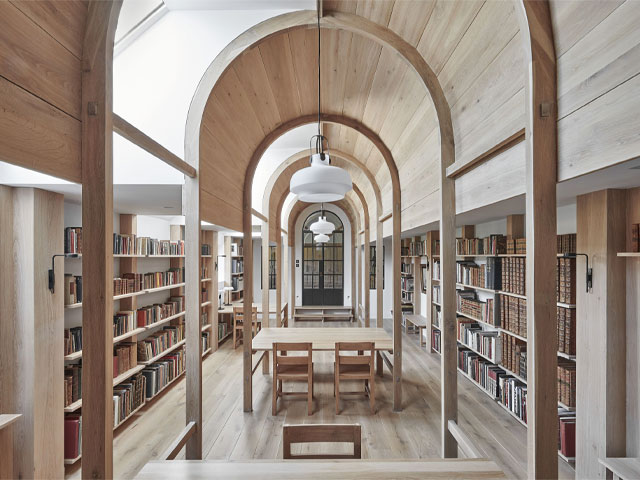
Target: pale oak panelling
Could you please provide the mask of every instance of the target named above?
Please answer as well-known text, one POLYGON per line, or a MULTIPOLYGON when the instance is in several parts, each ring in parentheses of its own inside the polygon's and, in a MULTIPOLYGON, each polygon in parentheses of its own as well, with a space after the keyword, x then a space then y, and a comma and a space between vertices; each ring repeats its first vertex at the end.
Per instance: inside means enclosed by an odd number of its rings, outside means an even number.
POLYGON ((419 51, 436 74, 440 73, 456 47, 484 4, 484 0, 454 1, 441 1, 437 2, 428 22, 423 35, 417 47, 419 51))
POLYGON ((373 81, 375 71, 378 67, 378 63, 381 55, 382 47, 378 44, 358 35, 353 35, 350 54, 350 61, 347 66, 346 80, 343 104, 343 113, 348 116, 354 118, 361 118, 364 112, 373 81))
POLYGON ((0 160, 5 161, 77 183, 81 182, 80 142, 81 132, 81 123, 40 99, 32 95, 8 81, 0 77, 0 103, 2 110, 0 117, 0 160))
POLYGON ((558 122, 558 182, 640 156, 640 132, 638 128, 637 113, 640 109, 640 76, 637 76, 597 99, 558 122))
MULTIPOLYGON (((424 198, 408 207, 402 210, 402 229, 406 230, 420 226, 425 224, 425 219, 438 219, 440 212, 438 200, 439 190, 436 191, 429 194, 424 198)), ((384 222, 385 230, 385 237, 387 234, 387 225, 391 222, 384 222)))
MULTIPOLYGON (((347 31, 341 30, 333 30, 323 29, 321 37, 322 50, 321 53, 321 105, 323 113, 334 113, 341 114, 343 110, 343 103, 345 94, 346 78, 347 70, 338 59, 346 59, 350 59, 350 50, 353 34, 347 31)), ((317 103, 314 111, 317 111, 317 103)))
MULTIPOLYGON (((640 415, 640 329, 637 313, 640 309, 640 259, 627 258, 626 263, 626 280, 627 284, 626 299, 626 337, 627 341, 626 358, 627 363, 626 368, 627 419, 638 419, 640 415)), ((634 223, 640 223, 640 188, 627 190, 627 246, 626 251, 631 251, 631 230, 630 226, 634 223)), ((627 457, 640 457, 640 425, 636 422, 627 422, 627 457)))
POLYGON ((11 3, 0 1, 0 75, 77 119, 80 119, 81 61, 11 3))
POLYGON ((79 59, 82 57, 83 44, 87 11, 87 2, 80 0, 50 1, 39 1, 20 0, 11 2, 51 36, 79 59))
POLYGON ((559 115, 560 119, 622 83, 640 72, 640 65, 637 61, 640 42, 640 30, 637 25, 640 20, 640 8, 636 1, 627 1, 616 9, 564 54, 558 60, 558 81, 559 115))
POLYGON ((400 170, 406 160, 424 140, 429 135, 438 128, 437 120, 434 109, 433 103, 430 96, 426 95, 422 103, 406 126, 399 139, 391 148, 394 158, 400 170))
POLYGON ((424 32, 426 26, 431 16, 436 4, 436 0, 404 0, 395 2, 388 27, 402 37, 413 46, 417 46, 424 32))
POLYGON ((238 231, 242 231, 242 209, 235 204, 228 203, 227 201, 216 196, 205 190, 201 190, 201 196, 200 203, 201 205, 200 212, 202 220, 234 230, 238 231))
MULTIPOLYGON (((355 14, 366 18, 383 26, 388 26, 392 13, 395 4, 395 0, 369 1, 360 1, 350 3, 357 3, 355 14)), ((348 11, 344 6, 350 2, 340 2, 341 4, 340 10, 343 11, 348 11)))
POLYGON ((556 57, 559 58, 577 42, 586 35, 625 1, 623 0, 550 0, 549 4, 553 29, 554 40, 556 57))
POLYGON ((297 29, 289 32, 289 45, 291 52, 294 72, 300 98, 302 111, 309 112, 317 111, 317 91, 318 87, 317 76, 317 55, 311 55, 310 52, 314 51, 317 47, 317 32, 312 29, 297 29))

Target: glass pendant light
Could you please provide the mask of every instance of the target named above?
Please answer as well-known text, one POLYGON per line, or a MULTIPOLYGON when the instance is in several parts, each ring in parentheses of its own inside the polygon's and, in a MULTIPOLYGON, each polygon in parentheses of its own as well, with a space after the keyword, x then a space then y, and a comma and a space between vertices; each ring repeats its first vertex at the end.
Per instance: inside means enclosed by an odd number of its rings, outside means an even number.
POLYGON ((329 154, 325 152, 324 147, 326 141, 328 150, 328 140, 321 133, 321 110, 320 41, 320 18, 318 10, 318 21, 317 25, 318 31, 318 134, 311 137, 310 142, 310 166, 296 172, 292 175, 290 183, 290 191, 298 196, 300 201, 312 203, 337 201, 343 199, 346 193, 352 189, 352 182, 349 174, 346 170, 331 165, 329 154), (315 138, 315 154, 312 145, 315 138))

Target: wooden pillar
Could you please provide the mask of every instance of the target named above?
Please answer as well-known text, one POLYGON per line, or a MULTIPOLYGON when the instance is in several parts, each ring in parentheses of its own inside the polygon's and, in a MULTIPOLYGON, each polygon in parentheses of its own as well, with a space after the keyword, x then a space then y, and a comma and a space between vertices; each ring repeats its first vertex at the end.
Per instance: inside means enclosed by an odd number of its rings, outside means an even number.
POLYGON ((284 320, 282 317, 282 292, 285 284, 284 272, 286 272, 286 263, 283 268, 283 260, 286 262, 286 257, 283 259, 283 246, 286 245, 286 240, 284 243, 280 229, 277 229, 276 238, 277 239, 276 246, 276 301, 276 326, 281 328, 284 320))
POLYGON ((362 278, 363 267, 362 264, 362 245, 360 240, 360 236, 358 233, 355 249, 355 254, 357 257, 357 289, 358 293, 357 304, 357 309, 354 313, 357 317, 359 324, 360 322, 360 306, 362 302, 363 291, 362 278))
POLYGON ((210 310, 211 314, 210 322, 212 326, 211 331, 210 344, 214 351, 217 351, 219 346, 218 344, 219 306, 219 299, 218 294, 219 290, 218 281, 218 231, 213 230, 210 237, 212 259, 210 259, 210 275, 211 279, 210 288, 210 292, 212 303, 210 310))
POLYGON ((83 280, 83 367, 82 371, 83 403, 92 407, 83 410, 82 429, 82 478, 111 478, 113 474, 112 442, 113 438, 113 333, 112 329, 113 315, 113 154, 112 145, 113 131, 112 124, 113 48, 116 24, 122 2, 118 0, 111 2, 89 1, 83 50, 82 93, 82 174, 83 280))
MULTIPOLYGON (((243 209, 243 233, 244 269, 243 280, 244 278, 243 307, 245 318, 243 325, 243 412, 252 412, 252 321, 245 320, 251 318, 251 314, 253 302, 253 283, 254 273, 253 254, 252 231, 251 194, 251 189, 247 188, 244 192, 243 209)), ((266 313, 268 317, 268 308, 266 313)))
MULTIPOLYGON (((441 278, 440 283, 442 321, 441 326, 441 428, 442 454, 443 458, 456 458, 458 453, 457 442, 448 429, 448 421, 452 420, 457 423, 458 417, 457 360, 456 309, 456 269, 455 180, 446 176, 447 162, 441 161, 440 206, 440 227, 439 231, 440 241, 441 278)), ((472 227, 463 227, 463 235, 474 235, 472 227)))
POLYGON ((576 338, 578 365, 577 373, 576 478, 606 478, 605 469, 599 463, 598 458, 626 456, 626 303, 626 260, 616 254, 625 250, 627 218, 626 213, 626 190, 604 190, 579 196, 577 200, 577 252, 587 254, 593 269, 593 290, 586 293, 585 283, 586 261, 581 255, 576 259, 577 325, 576 338))
POLYGON ((556 253, 555 246, 557 231, 556 216, 557 122, 556 61, 551 21, 548 2, 523 0, 520 6, 520 28, 525 47, 525 55, 531 59, 525 79, 526 125, 526 227, 527 249, 526 276, 527 310, 527 365, 528 377, 527 406, 528 428, 528 477, 533 478, 558 478, 557 435, 557 352, 556 330, 557 316, 555 276, 556 272, 556 253))
POLYGON ((364 230, 364 305, 364 326, 368 328, 370 325, 370 294, 371 290, 370 285, 370 266, 371 261, 370 256, 370 234, 368 226, 364 230))
MULTIPOLYGON (((262 319, 263 327, 269 327, 270 322, 269 309, 269 252, 270 248, 269 229, 269 223, 262 220, 261 229, 262 245, 261 252, 262 292, 262 319)), ((268 361, 264 363, 268 365, 268 361)))
POLYGON ((377 252, 376 259, 376 328, 383 328, 383 323, 384 305, 383 301, 384 297, 384 277, 383 273, 384 261, 383 225, 383 224, 379 219, 382 214, 382 209, 380 205, 376 212, 377 217, 376 224, 376 248, 377 252))
MULTIPOLYGON (((422 282, 421 256, 418 255, 413 259, 414 267, 414 314, 419 315, 421 314, 421 304, 422 282)), ((419 236, 414 237, 414 241, 417 246, 421 241, 421 237, 419 236)), ((418 251, 416 246, 416 252, 418 251)), ((419 332, 420 336, 422 334, 419 332)))
POLYGON ((468 239, 476 238, 475 237, 475 226, 473 225, 465 225, 461 226, 461 238, 468 239))
POLYGON ((60 478, 64 477, 63 454, 63 389, 64 273, 64 258, 57 258, 55 262, 55 282, 54 293, 49 292, 47 271, 51 268, 52 255, 64 253, 63 236, 63 195, 33 188, 14 188, 0 185, 0 229, 2 268, 0 272, 0 298, 2 305, 0 328, 0 412, 23 414, 18 421, 0 433, 0 478, 60 478))
POLYGON ((518 214, 520 215, 511 215, 507 216, 507 222, 506 235, 508 239, 525 238, 525 232, 524 215, 518 214))
POLYGON ((402 329, 401 320, 402 316, 401 307, 401 285, 400 281, 401 275, 401 207, 399 185, 397 191, 394 187, 393 212, 392 216, 393 226, 392 242, 393 274, 393 335, 394 351, 393 374, 394 383, 393 398, 393 410, 397 412, 402 409, 402 329))
POLYGON ((432 334, 433 314, 435 307, 433 304, 433 287, 434 283, 433 278, 434 259, 435 251, 434 244, 439 238, 439 231, 431 231, 426 233, 426 250, 428 257, 429 267, 426 273, 427 277, 426 288, 426 309, 425 313, 427 320, 427 324, 429 325, 427 343, 428 346, 427 351, 431 353, 433 348, 432 341, 432 334))
POLYGON ((290 249, 290 280, 289 284, 290 292, 290 300, 289 309, 291 320, 290 326, 293 326, 293 321, 295 318, 296 292, 296 261, 295 238, 295 232, 292 227, 288 232, 288 241, 290 249))

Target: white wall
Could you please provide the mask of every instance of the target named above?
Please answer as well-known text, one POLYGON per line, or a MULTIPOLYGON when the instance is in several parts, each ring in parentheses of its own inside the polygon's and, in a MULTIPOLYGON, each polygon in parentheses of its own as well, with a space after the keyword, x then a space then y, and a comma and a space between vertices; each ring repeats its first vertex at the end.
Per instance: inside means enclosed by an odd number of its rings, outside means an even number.
MULTIPOLYGON (((332 204, 324 204, 324 210, 334 212, 343 223, 344 229, 344 276, 343 281, 344 293, 343 306, 352 306, 351 300, 352 290, 352 276, 355 272, 351 272, 351 259, 353 254, 351 236, 352 227, 345 213, 339 208, 332 204)), ((295 225, 295 251, 292 257, 292 262, 299 261, 299 265, 295 269, 296 295, 295 302, 290 303, 296 306, 302 305, 302 237, 301 233, 303 224, 307 217, 312 213, 320 209, 319 205, 315 204, 309 206, 300 213, 295 225)))
MULTIPOLYGON (((392 237, 383 238, 384 254, 384 277, 383 300, 383 318, 392 318, 391 311, 393 307, 393 282, 392 243, 392 237)), ((377 289, 370 289, 370 319, 377 319, 377 289)), ((364 277, 364 261, 362 266, 363 272, 363 294, 365 294, 369 286, 369 279, 364 277)), ((364 305, 363 301, 359 302, 364 305)))

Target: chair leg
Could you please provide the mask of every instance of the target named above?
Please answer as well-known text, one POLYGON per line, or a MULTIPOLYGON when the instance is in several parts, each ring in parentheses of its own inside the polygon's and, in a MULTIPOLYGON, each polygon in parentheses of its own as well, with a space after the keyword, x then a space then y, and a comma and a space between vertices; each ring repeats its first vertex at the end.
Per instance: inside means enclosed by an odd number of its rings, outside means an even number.
POLYGON ((371 378, 371 380, 369 383, 369 394, 371 413, 374 414, 376 413, 375 408, 375 383, 374 378, 371 378))
POLYGON ((238 348, 237 347, 236 333, 236 329, 234 325, 233 330, 233 341, 234 349, 238 348))
POLYGON ((308 391, 307 395, 308 399, 308 414, 310 417, 313 413, 313 379, 311 375, 308 380, 308 391))
MULTIPOLYGON (((339 400, 340 402, 339 395, 340 395, 339 386, 340 381, 339 379, 339 375, 336 375, 335 380, 335 409, 336 415, 340 414, 339 407, 339 400)), ((336 370, 336 374, 338 373, 336 370)))
POLYGON ((272 392, 272 415, 275 416, 277 415, 277 403, 278 397, 277 384, 278 382, 276 373, 274 368, 272 392))

